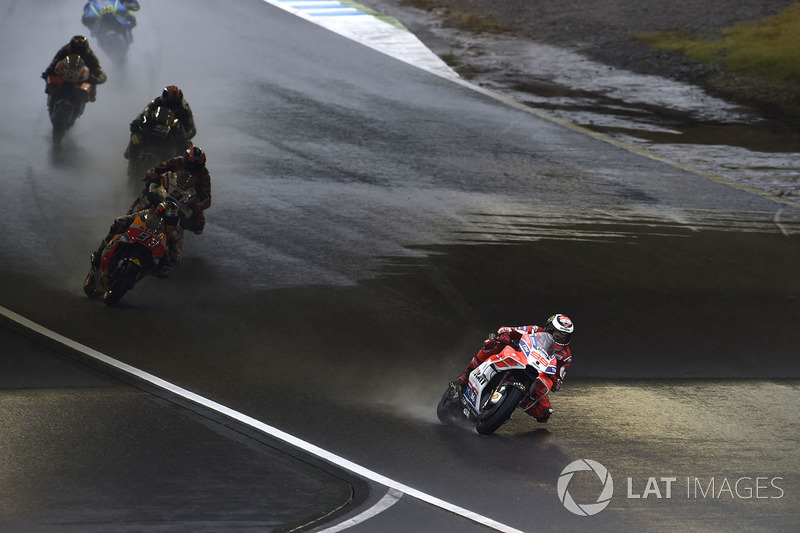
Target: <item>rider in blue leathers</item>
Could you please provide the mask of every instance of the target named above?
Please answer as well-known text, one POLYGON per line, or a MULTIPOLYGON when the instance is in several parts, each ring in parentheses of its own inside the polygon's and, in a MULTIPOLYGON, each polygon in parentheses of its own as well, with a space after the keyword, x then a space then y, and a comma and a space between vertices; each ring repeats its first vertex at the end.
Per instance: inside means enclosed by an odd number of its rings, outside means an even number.
POLYGON ((128 30, 128 37, 132 43, 132 35, 130 31, 137 23, 136 19, 132 12, 140 10, 140 5, 138 0, 90 0, 84 5, 82 18, 82 22, 86 27, 90 29, 92 37, 96 35, 101 25, 102 16, 106 14, 112 14, 123 27, 128 30))

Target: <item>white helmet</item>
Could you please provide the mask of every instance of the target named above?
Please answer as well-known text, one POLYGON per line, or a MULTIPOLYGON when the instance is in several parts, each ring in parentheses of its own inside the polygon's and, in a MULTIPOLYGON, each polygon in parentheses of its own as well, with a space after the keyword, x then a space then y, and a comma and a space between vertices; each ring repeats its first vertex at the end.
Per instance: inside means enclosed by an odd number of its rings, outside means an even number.
POLYGON ((549 318, 545 326, 545 330, 553 335, 556 344, 563 346, 569 345, 574 328, 573 322, 566 315, 560 314, 555 314, 549 318))

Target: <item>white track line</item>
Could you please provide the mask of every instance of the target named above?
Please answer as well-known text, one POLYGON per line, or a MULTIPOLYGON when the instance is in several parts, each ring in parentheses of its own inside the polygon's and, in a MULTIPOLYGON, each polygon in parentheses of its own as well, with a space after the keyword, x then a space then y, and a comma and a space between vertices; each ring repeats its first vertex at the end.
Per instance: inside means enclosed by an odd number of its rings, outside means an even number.
POLYGON ((17 323, 65 346, 146 382, 239 422, 264 433, 362 477, 478 523, 503 533, 522 533, 521 531, 430 495, 386 477, 321 448, 239 412, 115 359, 52 331, 0 305, 0 314, 17 323))
POLYGON ((342 522, 332 527, 320 531, 319 533, 336 533, 357 525, 377 515, 392 506, 401 498, 403 493, 390 488, 380 501, 372 507, 357 516, 342 522))

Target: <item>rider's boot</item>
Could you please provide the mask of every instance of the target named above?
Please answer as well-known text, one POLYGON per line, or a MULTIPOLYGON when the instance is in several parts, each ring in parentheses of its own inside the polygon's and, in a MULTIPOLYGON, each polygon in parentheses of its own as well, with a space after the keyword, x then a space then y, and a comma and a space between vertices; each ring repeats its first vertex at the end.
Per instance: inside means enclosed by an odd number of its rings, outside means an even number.
POLYGON ((542 405, 546 402, 542 400, 538 401, 530 396, 525 398, 519 403, 518 408, 530 416, 534 417, 539 423, 546 423, 553 412, 553 409, 548 405, 542 405))
POLYGON ((90 297, 95 297, 100 294, 96 289, 95 283, 96 275, 98 271, 100 263, 100 258, 101 256, 99 252, 93 252, 91 256, 91 268, 85 280, 83 287, 85 294, 90 297))
POLYGON ((474 356, 463 372, 458 377, 455 382, 460 389, 464 388, 468 382, 468 376, 481 362, 474 356))

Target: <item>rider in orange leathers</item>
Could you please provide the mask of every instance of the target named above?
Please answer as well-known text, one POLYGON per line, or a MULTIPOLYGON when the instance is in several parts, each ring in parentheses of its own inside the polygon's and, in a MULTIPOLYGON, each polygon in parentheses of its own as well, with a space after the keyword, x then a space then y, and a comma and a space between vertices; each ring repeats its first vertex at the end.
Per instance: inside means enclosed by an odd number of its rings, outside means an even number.
MULTIPOLYGON (((462 388, 466 385, 469 373, 491 356, 502 351, 506 345, 516 343, 521 337, 523 333, 533 334, 539 332, 547 332, 553 336, 555 343, 555 355, 557 362, 557 368, 556 375, 551 377, 549 385, 551 391, 559 391, 567 371, 572 361, 572 354, 569 345, 574 328, 572 321, 566 316, 562 314, 555 314, 549 318, 544 327, 533 325, 514 327, 503 326, 484 341, 483 346, 473 358, 455 382, 462 388)), ((521 401, 518 407, 541 423, 546 423, 553 411, 548 395, 543 397, 537 403, 535 395, 529 396, 521 401)))

